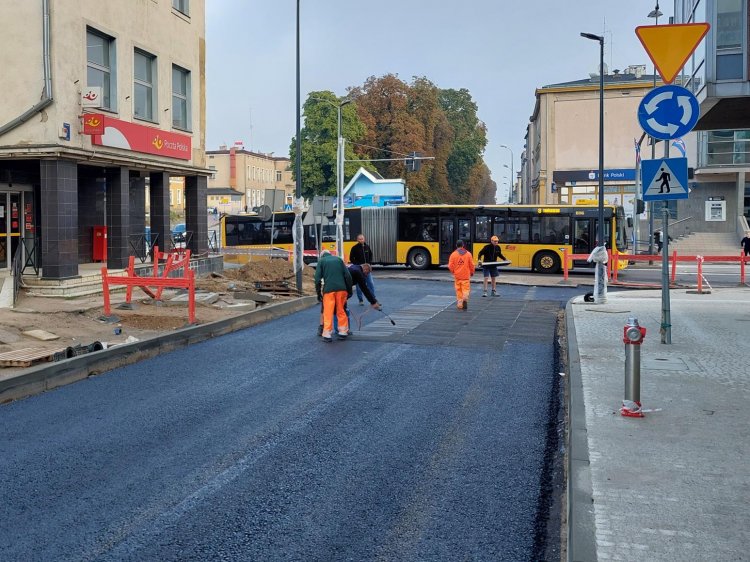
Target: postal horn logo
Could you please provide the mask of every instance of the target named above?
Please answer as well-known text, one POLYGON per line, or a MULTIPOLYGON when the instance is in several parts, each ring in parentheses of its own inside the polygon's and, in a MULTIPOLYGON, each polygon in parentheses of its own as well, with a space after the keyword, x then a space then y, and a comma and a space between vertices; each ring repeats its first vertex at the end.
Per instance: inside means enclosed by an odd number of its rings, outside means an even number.
POLYGON ((152 142, 152 144, 157 150, 161 150, 163 148, 164 142, 158 135, 156 136, 155 136, 152 142))
POLYGON ((94 91, 89 91, 82 97, 87 100, 92 101, 96 100, 98 96, 94 91))
POLYGON ((91 117, 84 123, 87 125, 93 127, 97 127, 101 124, 101 120, 99 118, 95 117, 91 117))

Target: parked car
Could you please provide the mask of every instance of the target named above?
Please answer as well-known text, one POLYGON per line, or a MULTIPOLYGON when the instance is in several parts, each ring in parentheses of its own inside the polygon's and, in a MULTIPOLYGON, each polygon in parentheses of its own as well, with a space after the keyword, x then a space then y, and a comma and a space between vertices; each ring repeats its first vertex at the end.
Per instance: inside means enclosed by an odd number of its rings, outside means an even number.
POLYGON ((185 223, 180 223, 175 225, 172 231, 172 238, 175 243, 181 242, 185 242, 186 236, 186 227, 185 223))

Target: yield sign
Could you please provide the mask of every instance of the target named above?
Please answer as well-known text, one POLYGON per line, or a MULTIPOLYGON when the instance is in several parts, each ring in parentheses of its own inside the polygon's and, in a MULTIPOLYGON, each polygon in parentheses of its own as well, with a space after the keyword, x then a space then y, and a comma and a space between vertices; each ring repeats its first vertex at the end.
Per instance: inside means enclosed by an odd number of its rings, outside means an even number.
POLYGON ((709 23, 693 23, 691 24, 679 24, 656 26, 640 26, 635 29, 637 35, 662 78, 664 82, 668 84, 672 82, 683 66, 710 28, 709 23))

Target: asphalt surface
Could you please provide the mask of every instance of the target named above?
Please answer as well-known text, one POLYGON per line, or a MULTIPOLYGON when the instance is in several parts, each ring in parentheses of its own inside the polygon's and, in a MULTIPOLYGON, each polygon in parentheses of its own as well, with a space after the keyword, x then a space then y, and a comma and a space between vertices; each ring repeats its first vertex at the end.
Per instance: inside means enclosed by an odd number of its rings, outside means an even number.
MULTIPOLYGON (((352 340, 323 344, 316 336, 316 307, 0 407, 0 549, 4 560, 539 560, 558 549, 560 536, 548 535, 552 474, 561 445, 549 437, 559 433, 560 384, 555 332, 557 313, 580 288, 503 286, 501 299, 481 298, 476 286, 469 310, 461 313, 451 303, 452 286, 443 282, 376 279, 376 291, 396 326, 373 310, 361 316, 362 328, 352 340)), ((354 306, 355 316, 370 310, 354 306)))

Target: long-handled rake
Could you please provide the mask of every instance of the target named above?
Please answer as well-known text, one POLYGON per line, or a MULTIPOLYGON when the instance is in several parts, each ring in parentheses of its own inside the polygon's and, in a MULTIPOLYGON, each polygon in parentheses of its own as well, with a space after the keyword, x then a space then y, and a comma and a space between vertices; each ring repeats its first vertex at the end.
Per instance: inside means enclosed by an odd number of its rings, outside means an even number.
POLYGON ((384 311, 381 308, 380 311, 382 313, 388 318, 392 325, 396 325, 395 321, 384 311))

